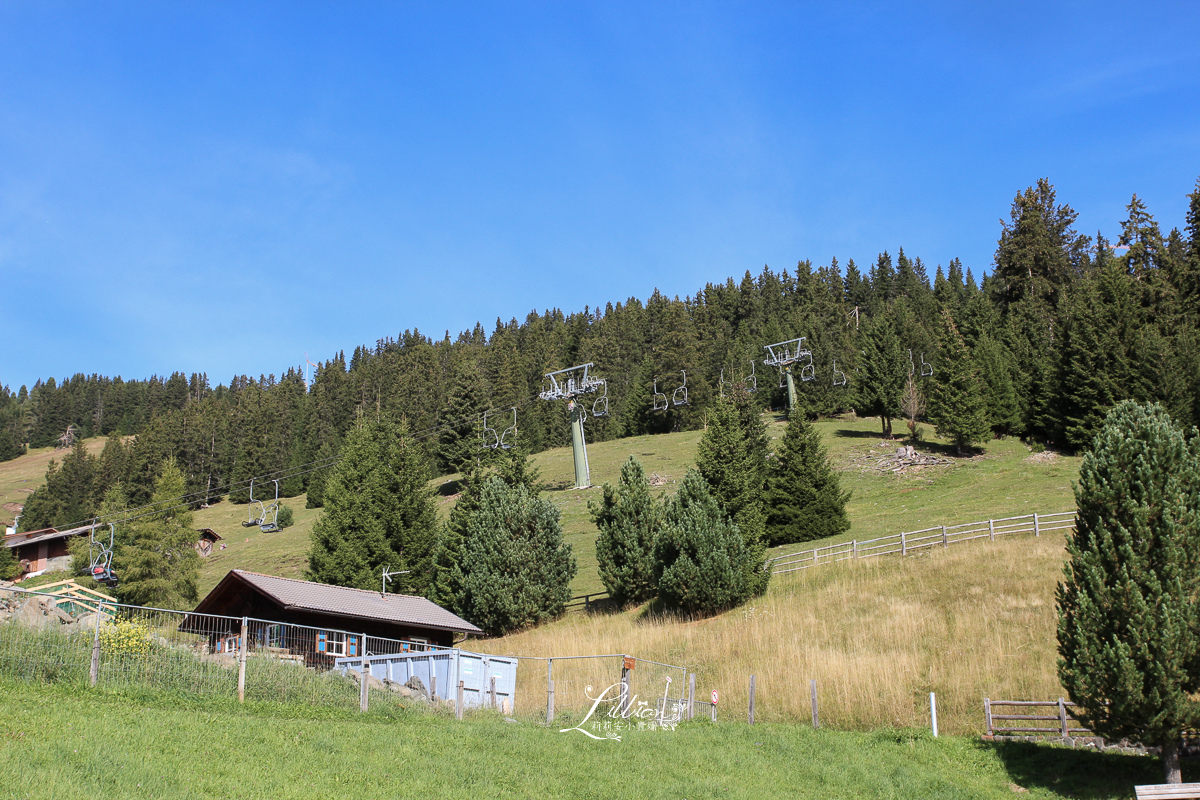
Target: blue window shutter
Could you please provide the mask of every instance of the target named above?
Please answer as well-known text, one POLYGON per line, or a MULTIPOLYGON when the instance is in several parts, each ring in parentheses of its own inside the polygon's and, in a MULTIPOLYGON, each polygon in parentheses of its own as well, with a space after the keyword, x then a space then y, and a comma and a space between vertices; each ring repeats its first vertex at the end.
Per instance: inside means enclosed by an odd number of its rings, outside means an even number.
POLYGON ((317 637, 317 652, 326 652, 326 632, 318 632, 317 637))
POLYGON ((356 637, 347 637, 348 641, 348 655, 357 655, 357 646, 358 642, 356 637))

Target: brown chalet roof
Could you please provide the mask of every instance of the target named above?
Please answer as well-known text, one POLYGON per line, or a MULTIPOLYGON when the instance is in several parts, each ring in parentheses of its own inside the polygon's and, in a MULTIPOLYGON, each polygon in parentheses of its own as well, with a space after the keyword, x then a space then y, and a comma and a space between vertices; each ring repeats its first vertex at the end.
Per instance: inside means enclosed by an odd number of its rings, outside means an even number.
POLYGON ((11 548, 78 535, 86 534, 92 526, 87 525, 64 530, 49 528, 6 535, 3 542, 4 546, 11 548))
POLYGON ((481 629, 425 598, 391 593, 385 595, 374 591, 335 586, 234 569, 224 578, 195 609, 196 613, 221 614, 219 598, 227 594, 227 583, 235 581, 245 584, 276 602, 285 608, 458 632, 480 634, 481 629))

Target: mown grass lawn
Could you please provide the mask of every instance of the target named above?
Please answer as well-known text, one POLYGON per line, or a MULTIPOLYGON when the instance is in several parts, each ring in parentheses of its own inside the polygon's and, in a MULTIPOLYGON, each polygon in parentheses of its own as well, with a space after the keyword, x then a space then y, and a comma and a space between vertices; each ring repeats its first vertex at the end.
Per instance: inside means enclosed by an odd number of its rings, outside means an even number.
POLYGON ((330 796, 362 798, 817 798, 1008 798, 1017 793, 1033 798, 1132 798, 1134 784, 1159 781, 1157 759, 1028 745, 997 745, 959 737, 933 738, 925 731, 899 730, 853 733, 798 725, 695 722, 670 731, 629 731, 618 741, 595 741, 579 733, 481 715, 462 722, 420 710, 379 715, 294 706, 250 706, 169 695, 115 695, 79 688, 37 686, 0 679, 0 762, 7 766, 0 794, 10 798, 307 798, 330 796))

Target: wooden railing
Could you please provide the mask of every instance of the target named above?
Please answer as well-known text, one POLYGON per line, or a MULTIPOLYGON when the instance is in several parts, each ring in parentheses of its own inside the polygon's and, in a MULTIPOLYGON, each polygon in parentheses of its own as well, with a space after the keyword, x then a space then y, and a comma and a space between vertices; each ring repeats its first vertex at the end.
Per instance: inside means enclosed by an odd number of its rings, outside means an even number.
POLYGON ((1067 738, 1078 734, 1091 735, 1091 730, 1080 726, 1068 710, 1077 705, 1060 698, 1056 701, 1008 701, 984 699, 984 711, 988 736, 1018 734, 1039 734, 1045 736, 1067 738), (1002 712, 1013 708, 1022 709, 1052 708, 1056 712, 1052 714, 997 713, 998 707, 1002 712), (1024 723, 1017 725, 995 724, 998 722, 1005 723, 1024 723))
POLYGON ((1075 511, 1047 514, 1033 514, 1001 519, 992 519, 949 526, 939 526, 862 541, 854 540, 788 554, 774 558, 771 574, 781 574, 851 559, 859 559, 894 554, 905 556, 924 548, 943 547, 985 538, 993 542, 997 537, 1021 533, 1032 533, 1036 536, 1049 531, 1069 529, 1074 526, 1075 511))
POLYGON ((564 608, 569 611, 577 609, 590 610, 592 603, 604 598, 610 597, 607 592, 594 593, 576 596, 571 598, 564 608))

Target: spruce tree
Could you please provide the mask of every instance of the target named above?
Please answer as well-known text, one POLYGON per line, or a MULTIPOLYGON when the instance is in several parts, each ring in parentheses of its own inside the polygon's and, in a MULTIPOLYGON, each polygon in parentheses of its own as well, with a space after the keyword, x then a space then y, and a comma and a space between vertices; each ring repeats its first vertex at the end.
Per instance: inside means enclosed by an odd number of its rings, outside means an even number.
POLYGON ((20 574, 20 566, 18 561, 15 556, 13 549, 7 547, 0 543, 0 580, 10 580, 16 577, 20 574))
POLYGON ((793 414, 772 466, 766 494, 768 545, 774 546, 833 536, 849 529, 850 525, 845 506, 851 494, 841 489, 838 475, 834 470, 815 428, 800 414, 793 414))
POLYGON ((600 532, 596 542, 596 554, 600 576, 611 598, 620 606, 639 603, 652 598, 656 592, 654 569, 654 541, 661 519, 661 510, 651 495, 643 466, 635 457, 630 456, 622 466, 618 486, 604 483, 602 500, 589 503, 590 513, 600 532))
POLYGON ((985 398, 985 388, 976 367, 954 322, 947 311, 943 311, 938 363, 933 376, 934 384, 930 398, 930 415, 937 427, 938 435, 948 438, 955 444, 960 455, 973 444, 986 441, 990 435, 985 398))
POLYGON ((697 470, 707 483, 714 499, 741 533, 747 557, 744 562, 746 570, 745 581, 752 594, 760 594, 766 590, 767 573, 760 568, 765 557, 766 539, 763 493, 766 481, 766 461, 769 442, 765 426, 747 392, 734 392, 731 398, 718 399, 711 405, 707 427, 697 447, 697 470))
POLYGON ((534 495, 523 485, 511 487, 498 477, 490 476, 482 485, 477 509, 467 519, 459 558, 453 569, 453 583, 459 587, 455 605, 463 616, 492 635, 500 635, 553 618, 561 614, 571 595, 570 584, 576 572, 576 558, 563 539, 558 509, 550 502, 534 495))
POLYGON ((861 416, 880 416, 883 437, 888 438, 892 437, 892 421, 899 409, 909 371, 909 362, 896 332, 894 319, 890 309, 884 308, 867 319, 862 326, 861 333, 862 353, 859 363, 860 371, 855 385, 857 390, 856 409, 861 416))
POLYGON ((1195 698, 1200 688, 1200 597, 1200 457, 1194 437, 1191 445, 1160 406, 1126 401, 1116 406, 1106 419, 1082 465, 1075 491, 1078 518, 1069 542, 1065 579, 1057 588, 1059 679, 1079 708, 1079 719, 1097 733, 1110 739, 1131 738, 1162 749, 1167 782, 1180 782, 1178 741, 1182 730, 1200 726, 1200 703, 1195 698))
POLYGON ((742 535, 737 526, 732 523, 710 491, 707 483, 697 470, 689 470, 680 486, 679 492, 666 502, 662 527, 656 538, 654 549, 658 596, 669 607, 693 614, 710 614, 738 605, 752 595, 747 579, 747 565, 761 570, 762 563, 748 558, 742 535))
POLYGON ((124 603, 170 609, 191 609, 198 601, 199 556, 194 548, 196 533, 192 526, 192 512, 185 507, 178 507, 179 499, 185 492, 185 478, 172 457, 161 466, 151 499, 156 512, 132 521, 127 541, 116 550, 113 567, 119 578, 118 596, 124 603))
POLYGON ((436 537, 436 509, 427 487, 423 458, 403 427, 398 428, 381 415, 360 421, 348 436, 342 456, 324 485, 324 510, 313 529, 308 578, 320 582, 367 589, 378 587, 382 568, 410 571, 396 578, 388 588, 396 592, 426 593, 431 578, 436 537))

